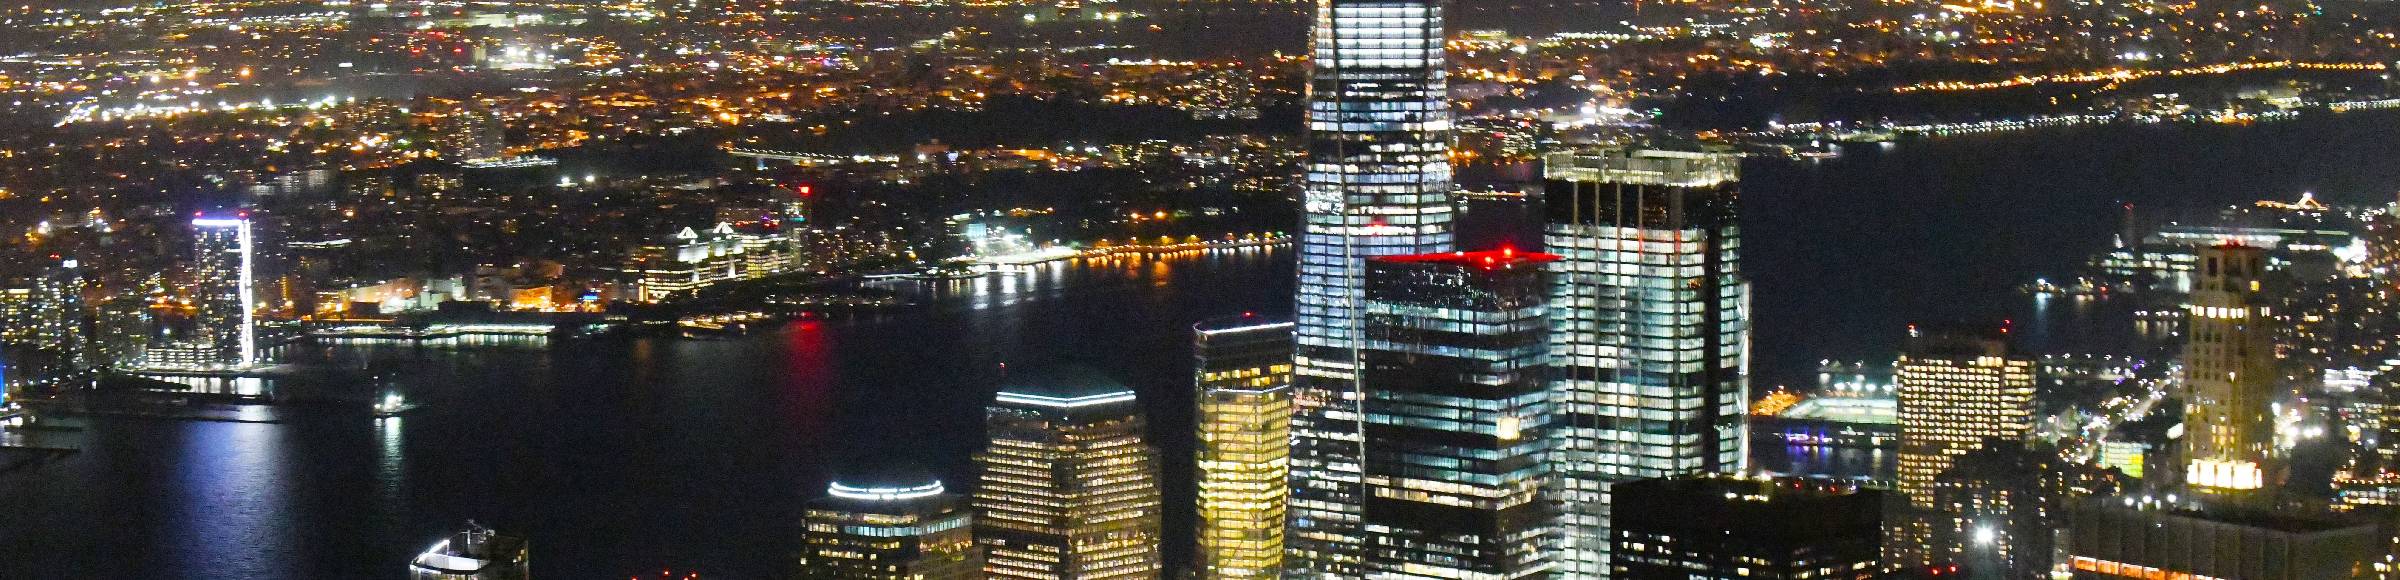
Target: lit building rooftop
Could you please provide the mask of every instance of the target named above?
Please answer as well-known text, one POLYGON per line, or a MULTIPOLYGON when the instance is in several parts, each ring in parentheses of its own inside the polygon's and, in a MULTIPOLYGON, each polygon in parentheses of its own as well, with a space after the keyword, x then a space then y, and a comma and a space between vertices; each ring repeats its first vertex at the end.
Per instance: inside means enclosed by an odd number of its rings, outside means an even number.
POLYGON ((1195 331, 1205 334, 1242 331, 1263 330, 1273 328, 1282 328, 1288 330, 1294 327, 1294 322, 1287 320, 1277 320, 1252 313, 1245 313, 1238 316, 1227 316, 1208 319, 1195 324, 1195 331))
POLYGON ((1391 263, 1430 263, 1497 268, 1513 267, 1521 265, 1535 265, 1560 260, 1561 256, 1545 253, 1518 251, 1512 248, 1503 248, 1495 250, 1446 252, 1382 257, 1374 260, 1391 263))
POLYGON ((1545 176, 1550 179, 1599 183, 1696 187, 1713 186, 1738 181, 1740 154, 1718 147, 1702 146, 1686 150, 1651 148, 1608 147, 1556 152, 1545 156, 1545 176))
POLYGON ((998 403, 1039 407, 1068 408, 1131 401, 1136 397, 1134 391, 1126 385, 1091 368, 1078 365, 1067 365, 1020 371, 1010 371, 997 398, 998 403))
POLYGON ((1781 418, 1818 420, 1840 423, 1884 424, 1898 425, 1897 399, 1890 397, 1812 397, 1801 401, 1777 414, 1781 418))
POLYGON ((940 481, 936 480, 913 485, 853 484, 836 481, 828 485, 828 495, 836 498, 867 501, 897 501, 936 496, 945 493, 945 487, 940 481))

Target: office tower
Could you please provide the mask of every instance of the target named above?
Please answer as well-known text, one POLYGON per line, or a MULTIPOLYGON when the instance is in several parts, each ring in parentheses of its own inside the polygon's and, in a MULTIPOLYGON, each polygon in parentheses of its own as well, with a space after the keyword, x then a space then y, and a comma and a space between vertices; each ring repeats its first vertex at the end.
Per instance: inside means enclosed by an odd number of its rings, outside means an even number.
POLYGON ((195 336, 187 337, 186 343, 198 349, 202 357, 191 362, 213 367, 242 367, 258 362, 254 310, 257 303, 254 286, 254 243, 252 223, 246 211, 224 214, 202 214, 192 221, 195 233, 196 254, 193 266, 192 299, 196 309, 195 336))
POLYGON ((55 350, 68 372, 79 374, 99 367, 88 328, 92 316, 83 296, 87 281, 78 259, 57 259, 37 281, 37 291, 50 310, 40 317, 45 335, 41 342, 55 350))
POLYGON ((1329 0, 1320 3, 1312 35, 1314 44, 1308 110, 1309 149, 1303 189, 1303 222, 1296 301, 1295 406, 1288 564, 1296 575, 1348 577, 1358 574, 1360 489, 1357 355, 1365 258, 1447 251, 1453 245, 1449 127, 1442 4, 1428 0, 1329 0))
POLYGON ((88 347, 85 325, 88 315, 82 296, 84 277, 78 260, 53 258, 22 286, 0 289, 0 342, 31 347, 47 354, 57 372, 78 373, 89 368, 86 358, 88 347))
POLYGON ((506 155, 505 125, 497 112, 485 110, 466 110, 452 115, 445 121, 437 141, 444 157, 456 161, 470 161, 500 158, 506 155))
POLYGON ((1198 567, 1201 579, 1278 578, 1282 575, 1292 406, 1290 386, 1293 322, 1266 322, 1253 315, 1205 321, 1195 326, 1198 449, 1197 454, 1198 567))
POLYGON ((2364 473, 2385 473, 2400 474, 2400 382, 2387 373, 2379 376, 2366 388, 2361 390, 2349 404, 2345 405, 2344 422, 2358 428, 2355 470, 2364 473))
POLYGON ((2274 419, 2271 407, 2276 396, 2276 363, 2269 307, 2260 287, 2265 260, 2262 249, 2228 243, 2200 250, 2190 302, 2184 365, 2186 388, 2183 446, 2185 484, 2197 492, 2223 494, 2251 492, 2266 487, 2275 468, 2274 419))
POLYGON ((799 578, 834 580, 966 580, 982 578, 981 560, 973 538, 972 513, 961 495, 947 493, 941 481, 909 481, 888 483, 831 483, 826 497, 810 501, 807 507, 799 578))
POLYGON ((2199 580, 2283 580, 2393 577, 2391 554, 2395 543, 2390 523, 2367 518, 2341 518, 2241 508, 2202 509, 2130 499, 2096 498, 2070 503, 2065 516, 2065 567, 2074 579, 2159 578, 2199 580))
POLYGON ((1558 258, 1547 254, 1497 250, 1376 258, 1367 264, 1362 362, 1365 499, 1362 514, 1364 578, 1471 578, 1504 579, 1548 577, 1556 572, 1556 513, 1546 491, 1551 474, 1545 461, 1552 404, 1546 373, 1549 357, 1545 264, 1558 258))
POLYGON ((984 572, 988 578, 1085 580, 1156 577, 1160 574, 1161 494, 1156 453, 1144 440, 1144 419, 1132 390, 1087 369, 1069 367, 1012 379, 988 409, 989 446, 975 457, 981 481, 973 502, 977 510, 976 538, 985 550, 984 572))
POLYGON ((1894 513, 1887 515, 1886 565, 1906 567, 1931 565, 1944 557, 1932 544, 1936 477, 1952 467, 1956 458, 1985 444, 1988 439, 2021 440, 2029 433, 2033 408, 2033 361, 2011 355, 2001 334, 1966 331, 1922 331, 1913 326, 1896 366, 1900 424, 1898 488, 1902 495, 1894 513))
POLYGON ((409 579, 414 580, 526 580, 529 576, 527 543, 523 538, 501 535, 469 521, 468 529, 448 536, 412 560, 409 569, 409 579))
POLYGON ((1934 545, 1941 555, 1935 561, 1960 566, 1958 578, 2028 580, 2049 578, 2055 563, 2056 532, 2063 524, 2066 505, 2081 498, 2113 496, 2120 489, 2119 472, 2064 458, 2056 447, 2011 440, 1994 440, 1957 458, 1953 466, 1936 477, 1934 488, 1934 515, 1930 519, 1934 545))
POLYGON ((1746 461, 1748 285, 1739 267, 1738 156, 1720 150, 1594 149, 1546 156, 1544 250, 1558 254, 1550 294, 1555 391, 1559 404, 1552 461, 1561 481, 1563 556, 1569 578, 1598 578, 1608 576, 1610 485, 1619 481, 1709 473, 1741 473, 1746 461))
POLYGON ((40 289, 29 285, 0 289, 0 342, 29 345, 38 344, 42 334, 44 304, 39 295, 40 289))
POLYGON ((1877 576, 1880 492, 1827 481, 1750 479, 1717 474, 1620 482, 1613 489, 1617 504, 1612 521, 1614 578, 1625 580, 1683 580, 1689 578, 1832 579, 1866 580, 1877 576))

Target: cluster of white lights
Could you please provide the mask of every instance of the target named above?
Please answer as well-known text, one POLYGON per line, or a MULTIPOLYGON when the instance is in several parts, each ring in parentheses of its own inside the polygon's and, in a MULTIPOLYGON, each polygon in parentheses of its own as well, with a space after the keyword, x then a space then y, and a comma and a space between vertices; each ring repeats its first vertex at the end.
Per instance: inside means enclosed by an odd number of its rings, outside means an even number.
POLYGON ((856 487, 837 482, 830 483, 828 491, 829 495, 838 498, 877 501, 894 501, 921 498, 939 495, 946 491, 941 482, 935 481, 930 483, 911 487, 856 487))

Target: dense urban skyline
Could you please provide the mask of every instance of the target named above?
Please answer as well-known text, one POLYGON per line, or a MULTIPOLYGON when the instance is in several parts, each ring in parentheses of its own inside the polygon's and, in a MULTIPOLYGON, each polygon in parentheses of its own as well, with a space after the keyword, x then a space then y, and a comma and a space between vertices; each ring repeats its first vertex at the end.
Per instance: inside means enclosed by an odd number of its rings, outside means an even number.
POLYGON ((2400 576, 2400 351, 2400 163, 2400 10, 2377 3, 1818 0, 1802 2, 1056 1, 511 0, 481 3, 248 0, 0 7, 0 339, 0 576, 511 579, 538 577, 719 578, 2358 578, 2400 576))

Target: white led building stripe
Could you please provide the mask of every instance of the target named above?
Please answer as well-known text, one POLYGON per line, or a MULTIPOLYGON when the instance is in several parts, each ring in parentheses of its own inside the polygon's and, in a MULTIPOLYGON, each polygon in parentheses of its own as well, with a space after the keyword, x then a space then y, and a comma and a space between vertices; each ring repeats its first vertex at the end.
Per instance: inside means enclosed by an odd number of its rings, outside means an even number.
POLYGON ((857 487, 835 482, 829 484, 828 494, 837 498, 879 501, 895 501, 928 497, 945 493, 945 487, 938 481, 927 484, 909 487, 857 487))
POLYGON ((1071 408, 1131 401, 1135 399, 1135 394, 1131 391, 1116 392, 1065 398, 1005 392, 999 393, 997 401, 1001 403, 1008 403, 1063 408, 1071 408))
POLYGON ((1279 323, 1270 323, 1218 329, 1204 329, 1199 331, 1201 336, 1269 329, 1274 328, 1291 328, 1296 324, 1292 322, 1283 322, 1279 323))

